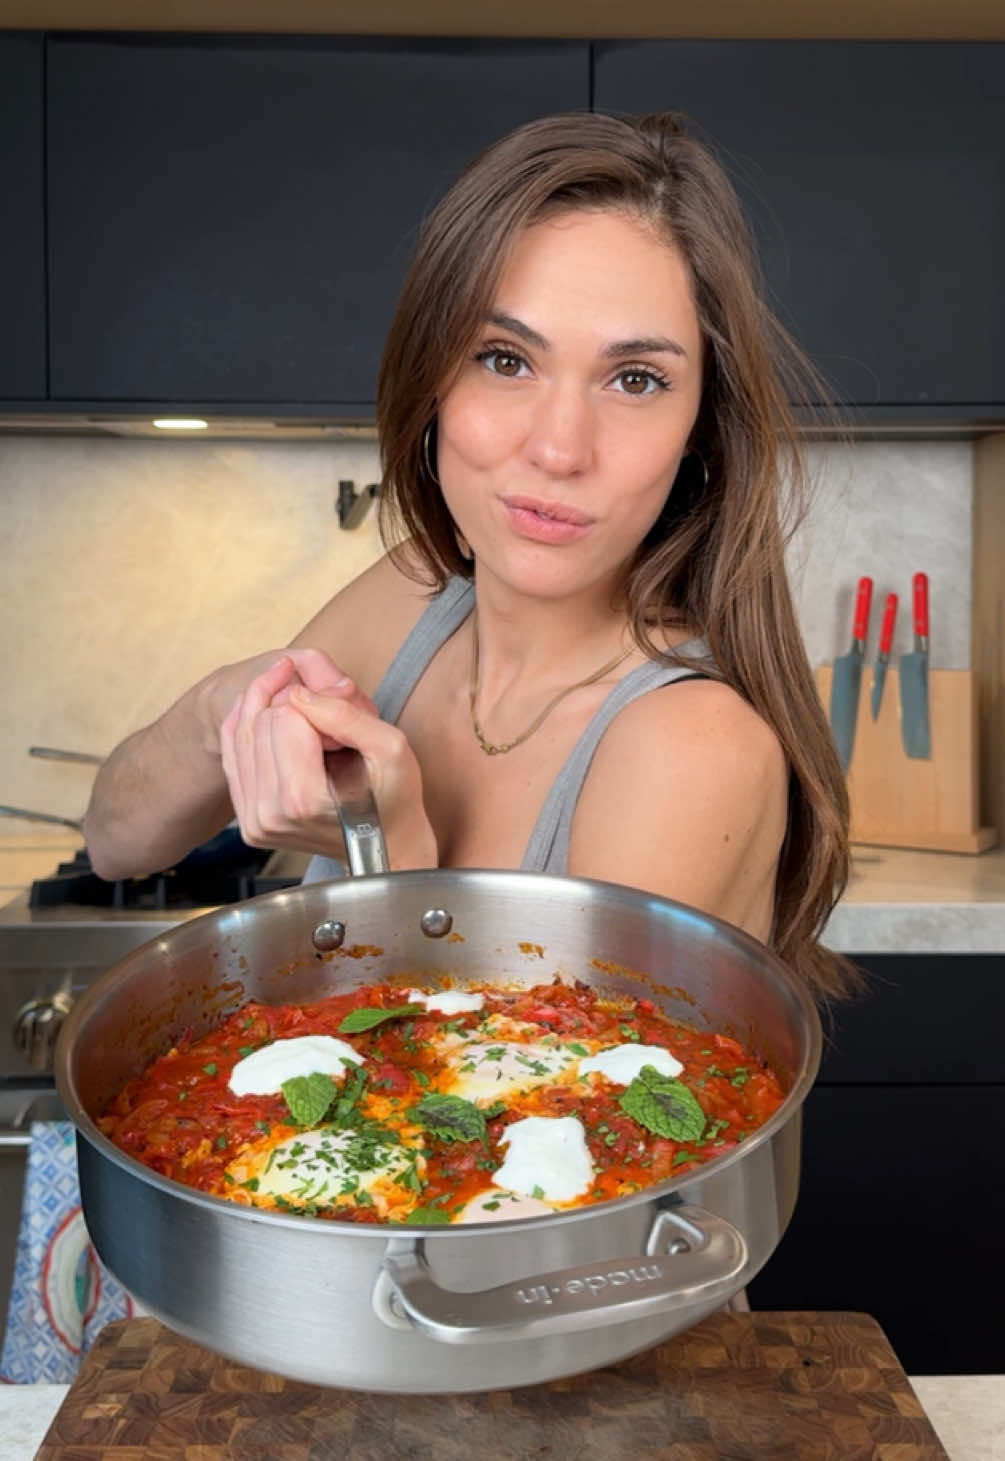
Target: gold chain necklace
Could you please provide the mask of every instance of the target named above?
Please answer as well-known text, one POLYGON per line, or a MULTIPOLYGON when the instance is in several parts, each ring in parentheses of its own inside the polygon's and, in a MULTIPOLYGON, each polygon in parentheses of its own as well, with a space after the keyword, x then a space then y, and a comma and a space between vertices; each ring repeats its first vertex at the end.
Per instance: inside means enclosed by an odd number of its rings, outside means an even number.
POLYGON ((632 647, 616 656, 591 675, 561 691, 549 702, 524 732, 507 743, 495 744, 487 740, 478 721, 475 708, 478 691, 479 667, 479 643, 477 617, 476 611, 473 617, 472 656, 469 702, 472 726, 477 740, 483 752, 489 755, 504 754, 527 740, 539 727, 560 701, 576 690, 591 685, 615 669, 632 653, 632 647))

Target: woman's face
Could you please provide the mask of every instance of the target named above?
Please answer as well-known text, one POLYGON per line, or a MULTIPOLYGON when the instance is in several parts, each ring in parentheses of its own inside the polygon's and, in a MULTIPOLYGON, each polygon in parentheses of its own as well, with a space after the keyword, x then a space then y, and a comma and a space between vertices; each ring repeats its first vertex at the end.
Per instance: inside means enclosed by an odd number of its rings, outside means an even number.
POLYGON ((480 575, 489 574, 522 593, 557 597, 613 582, 661 513, 700 407, 701 340, 689 269, 680 253, 626 213, 570 211, 528 228, 518 236, 501 276, 491 313, 438 411, 437 472, 448 508, 475 555, 480 575))

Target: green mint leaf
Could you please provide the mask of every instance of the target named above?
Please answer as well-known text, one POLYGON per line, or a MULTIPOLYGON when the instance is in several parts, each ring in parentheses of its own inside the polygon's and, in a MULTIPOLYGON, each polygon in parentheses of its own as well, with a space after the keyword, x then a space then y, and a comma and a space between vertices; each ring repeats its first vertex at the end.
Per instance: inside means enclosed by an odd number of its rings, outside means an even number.
POLYGON ((312 1126, 322 1121, 335 1099, 336 1092, 331 1077, 323 1073, 314 1071, 310 1075, 294 1077, 282 1083, 282 1093, 294 1122, 302 1126, 312 1126))
POLYGON ((205 1073, 210 1076, 215 1076, 218 1070, 218 1066, 215 1062, 206 1064, 202 1068, 205 1073))
POLYGON ((486 1136, 485 1115, 474 1103, 457 1096, 434 1093, 421 1099, 407 1114, 438 1139, 463 1141, 484 1140, 486 1136))
POLYGON ((737 1088, 741 1088, 747 1083, 750 1078, 749 1072, 746 1068, 738 1067, 730 1080, 731 1085, 737 1088))
POLYGON ((545 1197, 545 1190, 539 1185, 535 1185, 530 1195, 534 1198, 540 1200, 545 1197))
POLYGON ((359 1121, 357 1107, 367 1083, 367 1073, 361 1065, 348 1064, 345 1081, 330 1112, 328 1119, 331 1125, 341 1129, 357 1126, 359 1121))
POLYGON ((570 1051, 577 1056, 584 1057, 589 1054, 588 1048, 579 1042, 567 1042, 566 1047, 570 1051))
POLYGON ((449 1223, 450 1219, 448 1214, 441 1209, 431 1206, 421 1206, 412 1210, 405 1219, 407 1225, 444 1225, 449 1223))
POLYGON ((635 1121, 658 1136, 682 1142, 700 1141, 705 1128, 706 1117, 694 1094, 679 1080, 662 1075, 654 1067, 646 1065, 619 1098, 620 1107, 635 1121))
POLYGON ((386 1021, 424 1012, 421 1005, 407 1004, 391 1008, 371 1007, 360 1007, 347 1014, 338 1025, 339 1032, 348 1034, 364 1032, 377 1026, 386 1021))

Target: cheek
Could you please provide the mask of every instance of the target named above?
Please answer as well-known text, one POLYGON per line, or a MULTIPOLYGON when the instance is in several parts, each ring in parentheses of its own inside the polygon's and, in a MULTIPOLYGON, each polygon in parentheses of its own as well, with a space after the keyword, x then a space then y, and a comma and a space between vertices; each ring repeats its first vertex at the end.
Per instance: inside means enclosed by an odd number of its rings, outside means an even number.
POLYGON ((484 392, 460 382, 443 402, 438 413, 438 437, 439 453, 443 469, 448 471, 453 460, 474 468, 489 468, 509 455, 520 438, 514 412, 503 409, 498 399, 486 401, 484 392))

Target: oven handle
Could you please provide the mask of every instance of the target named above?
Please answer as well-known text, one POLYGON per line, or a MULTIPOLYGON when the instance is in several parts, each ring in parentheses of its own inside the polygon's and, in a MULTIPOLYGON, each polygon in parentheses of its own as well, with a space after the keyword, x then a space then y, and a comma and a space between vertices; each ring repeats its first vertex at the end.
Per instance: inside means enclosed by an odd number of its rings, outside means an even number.
POLYGON ((29 1132, 19 1130, 15 1128, 0 1129, 0 1151, 16 1149, 27 1149, 31 1142, 31 1136, 29 1132))

